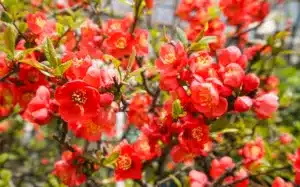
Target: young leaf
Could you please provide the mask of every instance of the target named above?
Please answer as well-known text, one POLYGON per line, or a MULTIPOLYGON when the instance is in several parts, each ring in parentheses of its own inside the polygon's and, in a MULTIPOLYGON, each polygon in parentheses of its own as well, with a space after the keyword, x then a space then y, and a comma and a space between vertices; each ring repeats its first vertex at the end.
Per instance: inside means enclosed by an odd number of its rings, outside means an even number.
POLYGON ((6 48, 14 55, 15 50, 15 46, 17 35, 17 33, 13 25, 9 24, 8 24, 6 29, 4 33, 4 40, 6 48))
POLYGON ((215 43, 217 40, 216 36, 205 36, 199 41, 202 43, 206 43, 207 44, 211 43, 215 43))
POLYGON ((54 74, 57 76, 61 76, 63 75, 66 70, 67 72, 68 67, 69 69, 72 64, 72 60, 70 60, 66 62, 61 64, 55 69, 54 74))
POLYGON ((189 45, 188 44, 188 40, 185 33, 181 28, 177 27, 176 30, 176 34, 178 38, 183 44, 185 46, 189 45))
POLYGON ((119 156, 119 154, 120 153, 116 152, 114 153, 113 153, 107 158, 103 161, 103 165, 108 166, 114 164, 117 160, 119 156))
POLYGON ((185 115, 187 113, 184 111, 179 99, 177 99, 173 102, 172 107, 172 116, 175 120, 176 119, 185 115))
POLYGON ((49 62, 51 67, 56 68, 58 65, 58 59, 56 57, 56 52, 53 45, 52 41, 48 38, 47 39, 44 45, 44 52, 46 57, 49 62))

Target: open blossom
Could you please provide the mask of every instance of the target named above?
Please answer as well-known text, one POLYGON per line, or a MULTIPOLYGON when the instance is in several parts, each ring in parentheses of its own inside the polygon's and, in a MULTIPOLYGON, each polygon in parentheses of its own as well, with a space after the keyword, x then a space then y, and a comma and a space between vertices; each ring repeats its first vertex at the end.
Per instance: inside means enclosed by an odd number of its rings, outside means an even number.
POLYGON ((133 145, 129 145, 127 141, 123 141, 118 145, 116 149, 119 153, 118 160, 117 158, 115 172, 115 177, 117 181, 127 179, 139 179, 141 178, 142 168, 142 162, 139 156, 135 151, 133 145))
POLYGON ((130 33, 123 32, 119 31, 115 31, 108 35, 110 36, 105 40, 105 44, 109 53, 110 54, 117 58, 118 58, 122 57, 126 55, 130 56, 131 55, 134 43, 134 39, 132 37, 130 33))
POLYGON ((116 116, 115 112, 109 109, 103 109, 101 108, 96 116, 91 118, 77 121, 72 121, 68 123, 69 129, 74 132, 74 134, 78 137, 84 138, 85 139, 89 141, 97 141, 101 139, 101 135, 104 133, 109 136, 115 135, 114 134, 115 130, 116 116))
POLYGON ((83 172, 80 167, 81 163, 82 165, 84 160, 79 156, 82 154, 82 150, 75 146, 73 147, 75 152, 67 151, 63 152, 62 157, 62 159, 56 162, 54 166, 54 169, 53 174, 57 176, 63 183, 71 187, 80 185, 80 184, 84 183, 87 179, 86 175, 83 172))
POLYGON ((206 82, 202 83, 196 82, 198 81, 193 81, 192 85, 191 86, 191 99, 195 108, 200 112, 204 113, 207 117, 217 117, 223 115, 227 110, 228 104, 226 99, 222 97, 220 97, 218 91, 215 86, 211 83, 206 82))
POLYGON ((264 143, 262 139, 263 138, 257 138, 255 141, 249 142, 245 144, 243 148, 239 150, 239 154, 244 157, 244 162, 247 164, 251 164, 254 162, 261 160, 265 154, 264 143))
POLYGON ((173 43, 163 44, 160 49, 159 53, 159 57, 155 62, 156 66, 159 70, 160 72, 165 73, 171 73, 176 72, 184 67, 187 63, 187 55, 181 42, 174 43, 176 42, 173 43))
POLYGON ((98 91, 84 82, 79 80, 75 80, 67 83, 60 87, 56 89, 55 98, 59 104, 59 113, 65 121, 73 121, 89 119, 89 118, 97 116, 100 108, 100 95, 98 91))
POLYGON ((230 63, 225 67, 225 71, 223 75, 223 80, 224 84, 233 88, 237 88, 241 86, 245 73, 243 69, 238 64, 234 63, 230 63))
POLYGON ((262 119, 270 118, 275 111, 277 110, 279 104, 278 103, 278 97, 273 93, 268 93, 257 97, 257 98, 254 99, 253 107, 254 111, 259 118, 262 119))

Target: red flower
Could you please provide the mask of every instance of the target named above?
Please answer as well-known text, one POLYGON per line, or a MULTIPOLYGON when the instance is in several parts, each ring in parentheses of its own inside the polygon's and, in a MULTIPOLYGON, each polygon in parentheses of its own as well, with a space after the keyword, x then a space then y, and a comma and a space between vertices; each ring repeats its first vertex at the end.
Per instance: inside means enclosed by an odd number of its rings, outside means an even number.
POLYGON ((20 68, 20 70, 18 74, 20 81, 27 85, 30 84, 37 89, 39 86, 44 85, 48 85, 48 82, 45 75, 43 74, 37 69, 31 66, 22 64, 20 68))
POLYGON ((134 34, 135 36, 135 45, 136 51, 138 56, 144 56, 148 55, 149 51, 148 35, 148 31, 146 30, 140 29, 136 29, 134 34))
POLYGON ((268 93, 257 97, 258 98, 255 98, 253 106, 254 111, 259 118, 262 119, 266 119, 271 117, 273 113, 277 110, 279 104, 278 103, 278 97, 273 93, 268 93))
POLYGON ((68 62, 66 61, 72 60, 72 64, 65 73, 65 75, 69 80, 82 79, 83 79, 87 72, 89 68, 92 64, 92 61, 90 57, 85 55, 86 54, 80 53, 75 54, 73 53, 67 53, 63 58, 63 63, 68 62))
POLYGON ((163 44, 160 49, 159 56, 159 58, 154 62, 161 73, 172 73, 177 72, 185 66, 187 62, 187 55, 182 44, 180 42, 174 43, 163 44))
POLYGON ((193 118, 191 119, 187 119, 185 122, 183 131, 180 133, 178 138, 180 143, 183 147, 187 147, 191 152, 196 154, 200 154, 204 151, 201 149, 204 149, 204 145, 210 141, 209 134, 209 129, 207 125, 201 120, 193 118))
POLYGON ((235 164, 231 158, 226 156, 218 160, 219 159, 215 159, 212 161, 210 171, 209 170, 210 175, 213 179, 217 179, 218 178, 227 170, 234 167, 235 165, 235 164))
POLYGON ((245 144, 243 148, 239 150, 239 154, 244 157, 244 162, 247 164, 251 164, 254 162, 258 161, 263 158, 264 154, 265 154, 264 143, 262 139, 261 138, 257 138, 256 140, 245 144))
POLYGON ((244 71, 238 64, 234 63, 230 63, 225 67, 225 71, 223 75, 223 80, 224 84, 233 88, 237 88, 241 86, 244 76, 245 72, 244 71))
POLYGON ((189 162, 193 160, 197 155, 189 150, 187 147, 184 147, 180 145, 176 145, 175 147, 174 145, 170 153, 172 160, 176 163, 185 162, 189 162))
POLYGON ((126 179, 141 179, 142 166, 142 162, 140 158, 135 151, 132 145, 128 144, 126 140, 120 143, 121 144, 117 147, 119 154, 119 156, 116 162, 115 175, 116 180, 118 181, 126 179))
POLYGON ((150 140, 149 139, 148 137, 143 134, 140 134, 138 138, 133 145, 133 147, 138 156, 143 160, 150 160, 154 158, 155 157, 159 156, 161 153, 161 149, 159 144, 154 142, 150 140))
POLYGON ((146 6, 148 9, 152 9, 153 7, 153 1, 155 0, 145 0, 146 6))
POLYGON ((7 65, 8 62, 6 60, 6 55, 2 54, 0 54, 0 78, 1 78, 6 75, 9 71, 9 69, 7 65))
POLYGON ((208 178, 205 173, 194 170, 192 170, 189 172, 190 186, 193 187, 206 187, 209 183, 208 178))
POLYGON ((45 28, 47 23, 46 16, 45 14, 41 12, 36 12, 38 13, 32 14, 31 13, 27 15, 26 19, 28 27, 31 31, 32 32, 37 35, 43 32, 44 28, 45 28))
POLYGON ((100 95, 98 91, 84 82, 79 80, 75 80, 67 83, 57 89, 55 94, 55 98, 59 104, 59 113, 65 121, 73 121, 89 119, 89 118, 97 116, 100 109, 100 95))
POLYGON ((293 138, 290 134, 286 133, 282 133, 279 138, 280 138, 280 143, 284 145, 288 144, 292 142, 293 138))
POLYGON ((63 159, 56 162, 54 168, 53 174, 57 176, 64 184, 70 186, 70 187, 77 186, 85 182, 87 177, 86 176, 83 172, 81 166, 83 161, 80 157, 81 153, 82 155, 82 150, 76 147, 73 147, 75 151, 76 152, 67 151, 63 152, 62 158, 63 159))
POLYGON ((192 102, 194 106, 198 111, 203 113, 208 117, 217 117, 223 115, 227 110, 228 104, 226 99, 222 97, 220 97, 218 91, 212 83, 200 83, 194 80, 191 86, 191 96, 192 102))
POLYGON ((9 114, 12 110, 15 105, 16 104, 18 95, 17 94, 17 90, 14 84, 10 83, 2 82, 0 82, 0 117, 3 117, 9 115, 9 114))
POLYGON ((117 58, 119 58, 125 56, 125 55, 129 56, 131 55, 134 42, 132 37, 130 33, 115 31, 116 32, 112 32, 105 41, 105 44, 109 53, 110 54, 117 58))
POLYGON ((234 105, 234 110, 238 112, 245 112, 249 110, 250 110, 250 107, 251 109, 253 103, 251 98, 247 96, 243 96, 239 97, 235 100, 234 105))
POLYGON ((107 109, 100 109, 100 110, 96 116, 92 118, 79 121, 72 121, 68 123, 69 129, 74 132, 74 134, 78 137, 84 138, 85 139, 89 141, 97 141, 101 139, 102 132, 103 133, 107 133, 105 134, 111 136, 113 135, 115 131, 116 115, 114 111, 107 109))
POLYGON ((272 187, 293 187, 293 184, 289 182, 285 182, 282 178, 278 177, 275 177, 275 178, 272 184, 272 187))
POLYGON ((41 86, 40 86, 36 92, 36 96, 30 101, 23 115, 24 119, 28 120, 28 121, 42 125, 48 123, 51 118, 50 103, 50 92, 47 87, 41 86))
POLYGON ((189 65, 192 72, 204 78, 207 78, 209 73, 209 67, 210 69, 213 62, 213 58, 207 53, 209 52, 197 52, 199 53, 194 53, 189 59, 189 65))
POLYGON ((249 92, 253 91, 258 88, 258 87, 260 83, 260 79, 253 73, 250 73, 246 75, 243 80, 243 89, 245 92, 249 92))
POLYGON ((235 172, 233 180, 236 181, 240 181, 238 180, 245 179, 235 184, 235 187, 247 187, 249 184, 249 179, 247 178, 248 174, 246 170, 243 168, 239 170, 240 171, 235 172))
POLYGON ((129 104, 128 119, 128 123, 131 124, 135 125, 136 127, 141 128, 144 124, 148 124, 149 122, 149 115, 148 117, 149 111, 149 105, 151 105, 152 100, 150 96, 146 94, 136 94, 132 99, 130 105, 129 104))
POLYGON ((278 86, 280 82, 279 78, 276 76, 274 75, 270 75, 272 76, 269 76, 265 82, 266 84, 266 88, 269 90, 276 89, 278 86))

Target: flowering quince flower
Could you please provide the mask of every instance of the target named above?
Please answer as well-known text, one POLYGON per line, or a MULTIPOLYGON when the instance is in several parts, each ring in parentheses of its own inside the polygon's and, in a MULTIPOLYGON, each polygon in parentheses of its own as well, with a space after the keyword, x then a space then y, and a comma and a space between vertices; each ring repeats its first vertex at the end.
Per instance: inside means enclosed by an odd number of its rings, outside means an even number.
POLYGON ((133 145, 128 144, 126 140, 122 142, 117 146, 115 151, 119 152, 119 156, 116 162, 115 175, 115 179, 118 181, 128 179, 141 179, 142 167, 142 162, 139 156, 135 151, 133 145))
POLYGON ((236 63, 242 54, 241 53, 240 49, 235 46, 230 46, 224 49, 220 49, 217 53, 218 61, 221 65, 226 66, 230 64, 231 63, 236 63))
POLYGON ((20 67, 20 70, 18 74, 19 78, 19 80, 23 82, 26 85, 30 85, 35 88, 33 89, 36 90, 40 85, 48 86, 49 83, 48 82, 45 75, 44 75, 37 69, 31 66, 22 64, 20 67))
POLYGON ((203 113, 208 117, 217 117, 222 115, 227 111, 228 103, 226 99, 222 97, 220 97, 218 91, 215 86, 211 83, 203 82, 205 83, 200 83, 197 81, 193 81, 190 88, 191 88, 191 99, 194 106, 198 111, 203 113))
POLYGON ((72 65, 67 70, 65 73, 65 77, 66 76, 68 80, 83 79, 87 73, 88 69, 92 66, 92 61, 90 57, 91 56, 87 56, 83 53, 78 53, 76 54, 72 52, 67 52, 64 56, 62 60, 63 64, 64 63, 70 60, 72 61, 72 65))
POLYGON ((46 16, 45 14, 41 12, 38 12, 34 14, 28 14, 26 18, 28 27, 30 30, 32 32, 37 35, 38 35, 43 32, 44 28, 45 27, 47 23, 46 16))
POLYGON ((89 141, 97 141, 101 139, 102 132, 107 134, 105 135, 112 136, 116 133, 114 128, 116 121, 116 116, 114 111, 110 109, 107 109, 101 108, 96 116, 89 119, 86 119, 78 121, 70 121, 68 124, 69 129, 74 132, 74 134, 78 137, 84 138, 85 139, 89 141))
POLYGON ((205 173, 194 170, 192 170, 189 172, 190 186, 193 187, 206 187, 209 183, 208 178, 205 173))
POLYGON ((176 73, 180 70, 187 64, 187 55, 181 42, 173 42, 171 43, 163 44, 160 48, 159 54, 159 58, 157 60, 156 58, 155 64, 156 66, 162 74, 167 73, 171 73, 172 75, 175 71, 176 73))
POLYGON ((235 100, 234 105, 234 110, 237 112, 245 112, 249 110, 250 110, 250 107, 251 109, 253 103, 251 98, 247 96, 243 96, 239 97, 235 100))
POLYGON ((210 141, 209 134, 209 129, 207 125, 202 121, 198 119, 192 119, 185 121, 184 127, 185 127, 181 133, 179 135, 178 140, 179 138, 179 142, 183 147, 187 147, 191 152, 196 154, 200 154, 204 151, 201 150, 205 147, 203 146, 210 141))
POLYGON ((281 177, 275 177, 275 178, 272 184, 272 187, 293 187, 293 184, 289 182, 285 182, 281 177))
POLYGON ((229 169, 234 167, 235 165, 235 164, 231 158, 227 156, 220 158, 219 160, 217 159, 212 160, 211 165, 211 167, 209 173, 212 178, 215 179, 219 178, 224 172, 229 169))
POLYGON ((143 160, 150 160, 156 157, 161 155, 161 149, 159 144, 153 141, 143 134, 141 134, 138 138, 133 145, 133 147, 138 156, 143 160))
POLYGON ((4 120, 0 122, 0 133, 4 133, 7 132, 7 131, 11 125, 11 121, 9 120, 4 120))
POLYGON ((258 117, 258 118, 262 119, 266 119, 271 117, 273 113, 277 110, 279 104, 278 103, 278 97, 273 93, 266 93, 268 94, 264 94, 254 99, 253 108, 254 111, 258 117))
POLYGON ((223 75, 223 80, 224 84, 233 88, 237 88, 241 86, 245 73, 243 69, 238 64, 234 63, 230 63, 225 67, 225 71, 223 75))
POLYGON ((48 88, 44 86, 40 86, 37 90, 36 92, 36 96, 29 102, 27 107, 23 115, 23 118, 31 122, 36 123, 41 125, 46 124, 48 123, 51 118, 50 99, 50 92, 48 88))
POLYGON ((18 93, 17 89, 14 84, 10 83, 2 82, 0 82, 0 117, 8 116, 17 102, 18 100, 18 93))
POLYGON ((291 143, 293 140, 293 138, 290 134, 286 133, 282 133, 279 138, 281 144, 285 145, 291 143))
POLYGON ((55 164, 53 174, 57 176, 64 184, 70 186, 70 187, 77 186, 83 183, 88 179, 81 169, 80 165, 83 164, 84 159, 83 161, 80 155, 82 154, 82 150, 76 146, 72 146, 75 151, 76 152, 67 151, 63 152, 62 156, 62 160, 57 161, 55 164))
MULTIPOLYGON (((243 168, 239 170, 240 171, 235 172, 233 179, 233 181, 236 181, 246 178, 246 179, 239 182, 235 184, 235 187, 247 187, 249 184, 249 179, 245 177, 249 176, 248 175, 247 171, 243 168)), ((227 182, 229 182, 228 180, 227 182)))
POLYGON ((146 30, 140 29, 136 29, 134 33, 135 39, 134 37, 135 41, 135 46, 136 52, 138 56, 147 56, 149 53, 149 49, 148 44, 149 46, 148 39, 148 31, 146 30))
POLYGON ((59 104, 59 113, 65 121, 73 121, 89 119, 89 118, 97 116, 100 109, 100 95, 98 91, 84 82, 79 80, 75 80, 70 82, 69 82, 60 87, 56 89, 55 98, 59 104))
POLYGON ((239 154, 244 157, 244 163, 248 165, 249 166, 255 162, 260 161, 263 157, 265 154, 264 143, 262 138, 257 138, 256 140, 245 144, 243 148, 239 150, 239 154))
POLYGON ((131 124, 135 125, 137 128, 141 128, 144 124, 148 124, 150 120, 149 117, 148 113, 149 109, 149 105, 151 105, 152 101, 152 97, 147 94, 136 94, 132 99, 129 106, 128 115, 128 123, 131 124))
POLYGON ((189 59, 189 65, 192 72, 204 78, 207 78, 208 76, 208 72, 209 68, 211 68, 213 62, 213 58, 207 53, 209 52, 197 52, 199 53, 194 53, 189 59))
POLYGON ((134 39, 132 37, 130 33, 123 32, 119 31, 114 31, 116 32, 112 32, 105 41, 105 45, 108 51, 108 53, 112 55, 117 58, 123 57, 127 55, 128 56, 130 56, 131 55, 134 43, 134 39))
POLYGON ((246 92, 250 92, 255 90, 259 87, 260 81, 260 80, 254 73, 250 73, 246 75, 243 79, 243 90, 246 92))
POLYGON ((193 153, 186 147, 184 147, 180 145, 174 145, 170 153, 172 160, 176 163, 185 162, 189 162, 193 160, 197 155, 193 153))

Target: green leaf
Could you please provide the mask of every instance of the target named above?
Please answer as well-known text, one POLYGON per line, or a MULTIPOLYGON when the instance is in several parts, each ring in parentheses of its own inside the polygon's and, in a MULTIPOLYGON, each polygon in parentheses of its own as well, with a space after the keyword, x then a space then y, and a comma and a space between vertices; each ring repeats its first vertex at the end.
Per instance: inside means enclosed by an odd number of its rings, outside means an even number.
POLYGON ((117 160, 119 156, 119 153, 117 152, 112 153, 108 158, 107 158, 103 161, 103 165, 108 166, 113 165, 117 160))
POLYGON ((54 68, 54 69, 59 65, 58 63, 58 59, 56 57, 56 52, 55 50, 52 42, 51 39, 47 38, 47 39, 44 45, 44 52, 46 57, 50 64, 50 66, 54 68))
POLYGON ((171 174, 171 175, 168 176, 175 182, 175 183, 178 187, 182 187, 182 184, 180 180, 175 176, 171 174))
POLYGON ((12 15, 11 15, 7 12, 3 11, 1 14, 1 19, 3 22, 10 23, 14 20, 12 20, 12 15))
POLYGON ((4 41, 6 48, 10 51, 13 56, 15 51, 15 46, 17 35, 17 31, 15 29, 13 25, 9 24, 8 24, 6 29, 4 33, 4 41))
POLYGON ((106 54, 103 56, 103 57, 106 62, 112 62, 114 64, 115 68, 118 68, 120 66, 121 62, 122 61, 120 61, 114 57, 110 55, 106 54))
POLYGON ((190 48, 189 49, 190 52, 200 51, 209 49, 209 47, 207 43, 202 43, 198 42, 200 43, 195 43, 191 44, 190 48))
POLYGON ((62 76, 65 72, 66 71, 69 69, 72 64, 72 62, 74 61, 70 60, 66 62, 61 64, 55 69, 54 74, 54 75, 58 76, 62 76))
POLYGON ((210 126, 210 131, 213 132, 217 132, 222 130, 230 126, 230 123, 226 116, 224 116, 220 118, 213 122, 210 126))
POLYGON ((188 44, 188 40, 186 34, 180 27, 176 27, 176 34, 178 38, 183 44, 185 46, 189 45, 188 44))
POLYGON ((217 41, 217 37, 215 36, 204 36, 200 41, 200 43, 206 43, 204 44, 215 43, 217 41))
POLYGON ((177 118, 182 117, 186 115, 186 113, 183 109, 183 108, 179 99, 177 99, 173 102, 172 107, 172 117, 175 119, 179 119, 177 118))
POLYGON ((275 35, 275 39, 283 39, 291 34, 289 33, 291 32, 285 31, 281 31, 279 32, 275 35))
POLYGON ((1 154, 0 155, 0 164, 2 164, 9 158, 9 154, 7 153, 3 153, 1 154))
POLYGON ((10 180, 12 176, 12 175, 11 171, 6 169, 2 169, 1 171, 0 169, 0 178, 6 182, 10 181, 10 180))

